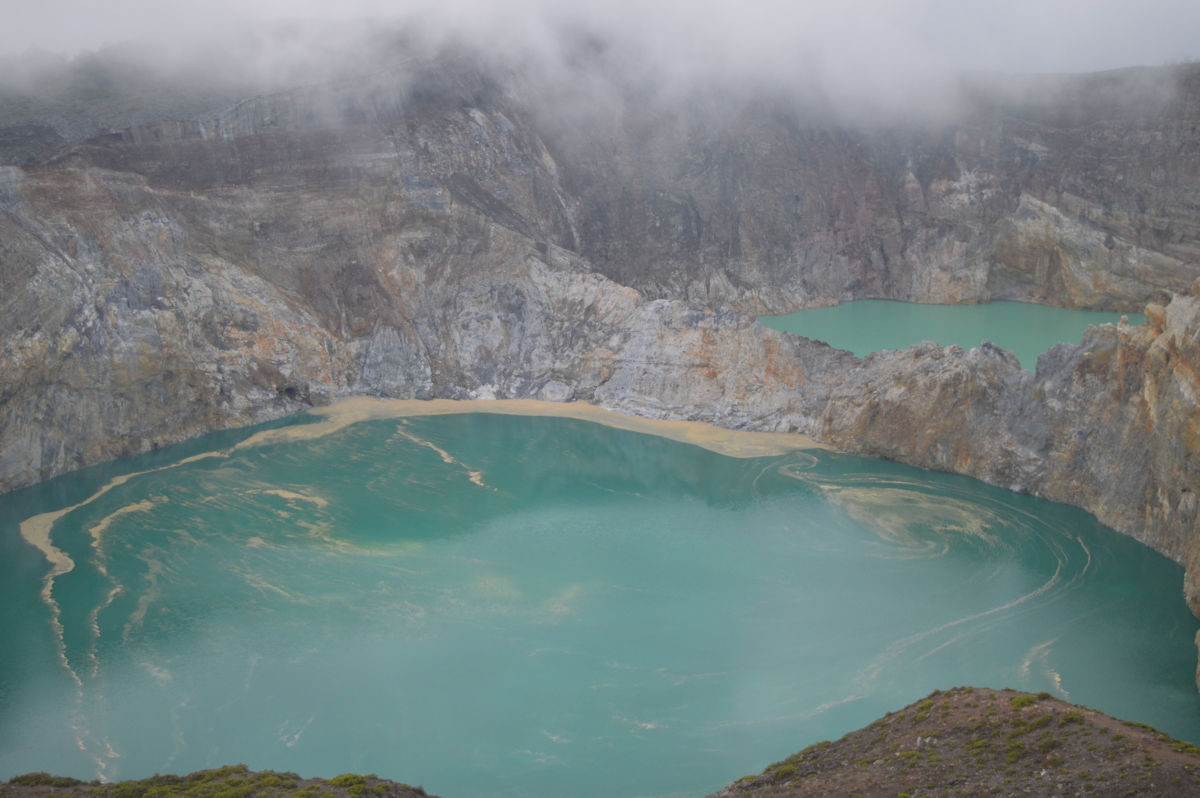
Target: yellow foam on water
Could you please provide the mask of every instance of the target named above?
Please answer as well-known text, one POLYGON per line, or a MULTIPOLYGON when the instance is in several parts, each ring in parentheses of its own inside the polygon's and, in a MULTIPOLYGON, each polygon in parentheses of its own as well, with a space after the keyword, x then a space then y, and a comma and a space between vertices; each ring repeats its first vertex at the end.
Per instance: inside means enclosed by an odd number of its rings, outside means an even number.
POLYGON ((506 576, 484 576, 475 580, 473 587, 478 592, 490 598, 506 600, 515 600, 521 598, 523 592, 506 576))
POLYGON ((447 451, 432 442, 419 437, 401 428, 396 434, 411 442, 430 449, 437 453, 445 464, 462 468, 468 475, 470 481, 480 487, 489 487, 484 480, 482 471, 472 470, 465 465, 447 451))
POLYGON ((102 519, 88 530, 92 538, 92 547, 95 553, 95 565, 102 575, 108 576, 103 549, 104 535, 115 521, 128 514, 150 511, 165 499, 160 498, 156 499, 146 499, 119 508, 102 519))
MULTIPOLYGON (((778 455, 804 449, 826 448, 809 437, 796 434, 735 431, 691 421, 646 419, 613 412, 584 402, 557 403, 534 400, 393 400, 354 396, 311 411, 320 421, 261 431, 226 450, 204 452, 158 467, 115 477, 81 502, 57 510, 32 516, 20 524, 21 538, 41 552, 51 567, 43 579, 41 597, 50 610, 61 663, 78 685, 82 683, 68 660, 61 621, 61 610, 52 593, 55 579, 75 569, 74 560, 52 542, 52 527, 63 517, 99 499, 103 495, 137 477, 216 457, 227 457, 234 452, 271 444, 320 439, 365 420, 473 413, 570 418, 695 445, 730 457, 748 458, 778 455)), ((154 506, 149 499, 118 509, 89 529, 95 550, 99 551, 104 534, 115 519, 126 513, 147 511, 154 506)), ((414 442, 432 448, 446 462, 463 468, 472 483, 488 488, 481 471, 471 469, 435 444, 410 435, 414 442)), ((151 568, 151 590, 143 594, 124 632, 126 637, 139 624, 153 598, 153 572, 151 568)), ((326 499, 284 489, 262 491, 287 500, 304 501, 323 509, 327 504, 326 499)))
POLYGON ((542 607, 552 613, 562 615, 569 614, 574 611, 573 604, 583 593, 583 586, 578 584, 573 584, 557 595, 543 601, 542 607))
POLYGON ((58 510, 34 515, 22 522, 19 528, 22 539, 39 550, 51 565, 50 570, 43 578, 41 598, 51 611, 51 625, 55 633, 57 649, 60 662, 77 685, 81 687, 82 682, 70 663, 67 655, 59 605, 53 595, 53 586, 56 579, 74 569, 75 563, 67 554, 52 543, 52 527, 63 517, 89 504, 115 488, 138 476, 174 467, 218 455, 216 451, 196 455, 166 466, 119 476, 112 479, 83 501, 58 510))
POLYGON ((328 506, 328 501, 321 497, 284 489, 263 489, 260 493, 271 495, 287 500, 300 501, 310 503, 319 508, 324 508, 328 506))

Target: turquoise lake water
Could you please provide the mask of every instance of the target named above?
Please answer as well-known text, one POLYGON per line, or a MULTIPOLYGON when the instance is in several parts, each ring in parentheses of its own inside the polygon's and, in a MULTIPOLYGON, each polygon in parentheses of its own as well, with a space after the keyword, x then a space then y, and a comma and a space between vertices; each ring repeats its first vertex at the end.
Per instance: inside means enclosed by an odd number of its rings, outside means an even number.
POLYGON ((130 778, 237 763, 329 777, 343 772, 373 772, 448 796, 701 796, 821 739, 835 738, 934 690, 963 684, 1045 691, 1200 742, 1200 700, 1193 682, 1197 623, 1184 606, 1181 568, 1073 509, 956 477, 817 449, 741 460, 686 444, 576 420, 472 414, 364 421, 320 438, 230 448, 253 431, 228 432, 0 496, 0 778, 39 769, 84 778, 130 778), (75 567, 53 577, 43 553, 22 539, 19 525, 39 513, 64 511, 51 528, 51 542, 75 567))
POLYGON ((848 350, 860 357, 885 349, 903 349, 928 339, 945 346, 955 344, 970 349, 987 340, 1013 352, 1026 370, 1034 370, 1038 355, 1059 342, 1079 343, 1087 326, 1118 322, 1124 314, 1132 326, 1144 323, 1144 313, 1126 314, 1073 310, 1016 302, 996 302, 978 305, 933 305, 877 300, 861 300, 828 307, 814 308, 786 315, 759 317, 764 326, 826 342, 836 348, 848 350))

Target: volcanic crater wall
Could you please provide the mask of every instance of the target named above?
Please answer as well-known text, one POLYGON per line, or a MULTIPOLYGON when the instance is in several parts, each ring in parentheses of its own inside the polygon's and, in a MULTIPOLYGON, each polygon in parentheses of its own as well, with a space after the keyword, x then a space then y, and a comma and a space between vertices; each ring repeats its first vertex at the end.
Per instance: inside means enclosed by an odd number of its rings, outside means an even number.
POLYGON ((522 91, 460 63, 433 62, 392 82, 387 75, 248 99, 213 117, 148 123, 84 138, 34 136, 26 124, 0 132, 0 491, 214 430, 270 419, 343 396, 580 399, 646 417, 697 419, 735 428, 799 431, 841 448, 963 474, 1079 506, 1186 565, 1188 604, 1200 616, 1200 287, 1200 70, 1183 66, 1150 75, 1172 91, 1119 100, 1149 77, 1141 71, 1063 80, 1050 101, 979 88, 959 118, 935 124, 843 125, 807 115, 778 98, 692 97, 665 109, 618 103, 580 128, 556 124, 549 108, 521 101, 522 91), (1147 325, 1094 327, 1080 346, 1060 345, 1042 357, 1034 374, 990 344, 970 350, 926 344, 860 359, 816 342, 762 328, 751 314, 868 297, 941 303, 1015 299, 1084 308, 1149 311, 1147 325))

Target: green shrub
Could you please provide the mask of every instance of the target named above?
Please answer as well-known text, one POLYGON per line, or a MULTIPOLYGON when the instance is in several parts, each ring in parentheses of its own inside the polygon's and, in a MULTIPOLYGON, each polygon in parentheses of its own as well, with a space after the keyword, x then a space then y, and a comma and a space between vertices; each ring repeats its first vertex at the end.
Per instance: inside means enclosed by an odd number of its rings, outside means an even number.
POLYGON ((68 787, 80 785, 86 783, 80 780, 68 777, 57 777, 45 772, 32 772, 12 778, 9 783, 24 786, 35 786, 68 787))

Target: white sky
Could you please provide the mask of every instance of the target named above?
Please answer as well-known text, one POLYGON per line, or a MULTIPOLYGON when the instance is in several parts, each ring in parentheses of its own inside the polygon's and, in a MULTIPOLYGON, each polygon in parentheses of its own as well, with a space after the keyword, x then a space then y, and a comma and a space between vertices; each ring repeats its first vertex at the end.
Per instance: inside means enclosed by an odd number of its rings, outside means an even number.
POLYGON ((389 16, 417 13, 496 46, 545 46, 544 18, 585 19, 602 30, 616 32, 686 70, 690 64, 728 63, 756 70, 790 69, 800 62, 827 70, 958 67, 1016 72, 1087 71, 1133 65, 1156 65, 1200 58, 1200 0, 790 0, 418 0, 89 0, 0 0, 0 55, 19 55, 33 49, 73 55, 116 41, 136 38, 171 39, 232 29, 253 18, 389 16))

